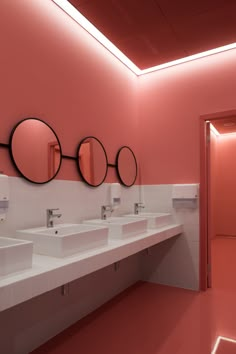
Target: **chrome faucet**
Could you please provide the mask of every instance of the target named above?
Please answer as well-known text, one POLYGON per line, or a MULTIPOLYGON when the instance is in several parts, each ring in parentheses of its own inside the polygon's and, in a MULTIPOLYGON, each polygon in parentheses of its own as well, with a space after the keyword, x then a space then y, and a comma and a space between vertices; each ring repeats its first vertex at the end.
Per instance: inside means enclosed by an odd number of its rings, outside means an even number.
POLYGON ((139 214, 139 212, 142 208, 146 208, 145 207, 144 203, 139 203, 141 202, 137 203, 134 203, 134 214, 139 214))
POLYGON ((107 218, 107 213, 105 212, 110 212, 111 215, 113 211, 113 209, 111 205, 105 205, 101 207, 101 218, 102 220, 106 220, 107 218))
POLYGON ((62 214, 54 214, 53 212, 57 210, 59 210, 59 208, 55 208, 57 209, 47 209, 46 211, 47 221, 46 219, 47 225, 48 229, 49 228, 54 226, 53 219, 53 218, 57 217, 60 218, 62 214))

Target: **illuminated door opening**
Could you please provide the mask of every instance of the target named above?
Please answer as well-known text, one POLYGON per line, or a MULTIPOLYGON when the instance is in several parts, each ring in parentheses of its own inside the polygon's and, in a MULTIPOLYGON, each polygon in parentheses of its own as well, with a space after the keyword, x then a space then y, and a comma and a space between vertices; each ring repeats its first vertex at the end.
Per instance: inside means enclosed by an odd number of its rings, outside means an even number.
POLYGON ((217 237, 235 237, 236 242, 236 224, 234 211, 236 203, 236 162, 235 156, 236 146, 236 111, 230 111, 201 117, 200 135, 201 139, 200 145, 201 149, 200 157, 201 161, 200 192, 200 228, 201 232, 200 239, 200 287, 203 291, 212 286, 212 270, 211 247, 212 241, 217 237), (217 131, 214 127, 218 128, 220 135, 217 131))

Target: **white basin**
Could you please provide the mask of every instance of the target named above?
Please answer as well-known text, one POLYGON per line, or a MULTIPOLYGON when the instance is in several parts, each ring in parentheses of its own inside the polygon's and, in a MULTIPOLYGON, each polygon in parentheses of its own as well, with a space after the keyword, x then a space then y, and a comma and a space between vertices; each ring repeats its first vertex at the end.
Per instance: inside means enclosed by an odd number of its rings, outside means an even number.
POLYGON ((58 224, 51 228, 43 227, 22 230, 18 230, 17 233, 20 237, 34 242, 34 252, 40 254, 55 257, 65 257, 76 253, 80 253, 89 250, 103 246, 108 243, 108 229, 105 227, 101 227, 93 225, 75 224, 58 224))
POLYGON ((142 218, 146 218, 147 220, 147 226, 149 229, 153 229, 161 227, 172 224, 173 223, 172 219, 172 215, 168 213, 164 213, 146 212, 141 212, 138 214, 130 214, 124 215, 124 217, 142 218))
POLYGON ((140 219, 129 217, 110 217, 105 220, 97 219, 87 220, 83 221, 83 223, 90 224, 102 225, 108 227, 109 229, 109 238, 116 239, 125 239, 125 238, 141 234, 146 232, 147 230, 147 221, 148 220, 139 218, 140 219))
POLYGON ((32 263, 33 243, 28 241, 17 239, 5 237, 0 237, 0 275, 7 275, 7 274, 23 270, 32 267, 32 263))

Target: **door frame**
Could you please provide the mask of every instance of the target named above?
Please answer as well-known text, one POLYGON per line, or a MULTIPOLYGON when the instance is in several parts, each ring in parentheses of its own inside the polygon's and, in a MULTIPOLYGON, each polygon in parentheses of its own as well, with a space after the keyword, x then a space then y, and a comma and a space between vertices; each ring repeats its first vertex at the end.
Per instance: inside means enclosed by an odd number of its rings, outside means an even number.
POLYGON ((210 203, 209 192, 210 179, 209 176, 209 142, 209 138, 207 132, 207 121, 235 116, 236 114, 236 110, 229 110, 231 111, 226 111, 209 114, 200 116, 200 254, 199 275, 200 273, 199 286, 200 290, 207 290, 211 285, 211 246, 210 237, 209 233, 210 225, 209 211, 211 207, 210 203))

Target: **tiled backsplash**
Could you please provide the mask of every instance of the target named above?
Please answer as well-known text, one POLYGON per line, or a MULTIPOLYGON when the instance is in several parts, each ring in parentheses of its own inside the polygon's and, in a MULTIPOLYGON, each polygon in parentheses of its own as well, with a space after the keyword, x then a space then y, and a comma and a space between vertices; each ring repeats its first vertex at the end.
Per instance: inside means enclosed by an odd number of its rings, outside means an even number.
POLYGON ((149 256, 142 255, 141 267, 143 280, 196 290, 199 288, 199 210, 198 203, 196 203, 196 208, 188 207, 189 206, 174 208, 172 198, 172 185, 148 185, 140 187, 143 192, 140 193, 148 211, 166 212, 172 214, 173 220, 184 225, 184 233, 179 237, 168 240, 163 243, 153 247, 149 256))
MULTIPOLYGON (((32 350, 73 323, 97 308, 123 290, 141 279, 148 281, 198 290, 199 269, 199 209, 178 208, 174 209, 172 205, 172 185, 147 185, 145 186, 134 186, 130 188, 121 187, 121 207, 115 211, 114 215, 133 212, 134 203, 140 201, 145 202, 145 211, 167 212, 173 214, 173 220, 184 225, 184 233, 168 240, 151 248, 150 255, 143 252, 128 258, 121 262, 120 268, 116 271, 110 266, 70 283, 70 293, 62 298, 60 289, 56 289, 2 312, 0 318, 0 326, 3 330, 0 336, 2 352, 14 354, 24 354, 32 350), (4 323, 13 323, 8 328, 4 323)), ((109 204, 110 185, 106 183, 97 188, 91 188, 80 182, 55 180, 45 185, 33 185, 18 177, 10 177, 10 202, 6 221, 0 224, 0 236, 14 236, 15 229, 28 228, 46 224, 46 208, 59 208, 63 216, 54 222, 80 222, 84 219, 100 217, 101 205, 109 204)))
MULTIPOLYGON (((199 269, 199 207, 194 208, 182 207, 174 208, 172 198, 172 185, 145 185, 143 186, 134 186, 130 188, 121 187, 121 206, 112 214, 116 215, 133 212, 134 203, 140 201, 145 204, 145 211, 153 211, 171 213, 173 217, 173 221, 184 224, 184 233, 176 239, 167 241, 163 244, 153 247, 152 252, 152 256, 145 258, 141 257, 141 262, 140 266, 142 277, 145 280, 194 289, 198 289, 199 269)), ((5 236, 14 236, 15 230, 45 225, 46 221, 46 208, 59 208, 62 214, 61 218, 54 221, 60 223, 67 222, 78 223, 85 219, 94 218, 100 218, 101 206, 109 204, 110 198, 110 184, 105 183, 97 188, 91 188, 81 182, 56 180, 44 185, 36 185, 29 183, 22 178, 10 177, 10 199, 8 212, 6 221, 0 224, 0 235, 5 236)))
MULTIPOLYGON (((60 219, 55 220, 55 223, 73 222, 77 223, 89 218, 100 218, 102 205, 109 204, 110 184, 104 184, 97 188, 93 188, 86 185, 82 182, 54 180, 47 184, 43 185, 32 184, 21 178, 13 177, 9 177, 10 189, 10 197, 9 208, 6 221, 0 224, 0 235, 4 235, 14 233, 16 229, 33 227, 46 225, 46 208, 59 208, 62 215, 60 219)), ((114 216, 118 213, 124 213, 133 210, 133 203, 138 200, 138 187, 135 186, 131 188, 121 187, 121 208, 114 212, 114 216)))

